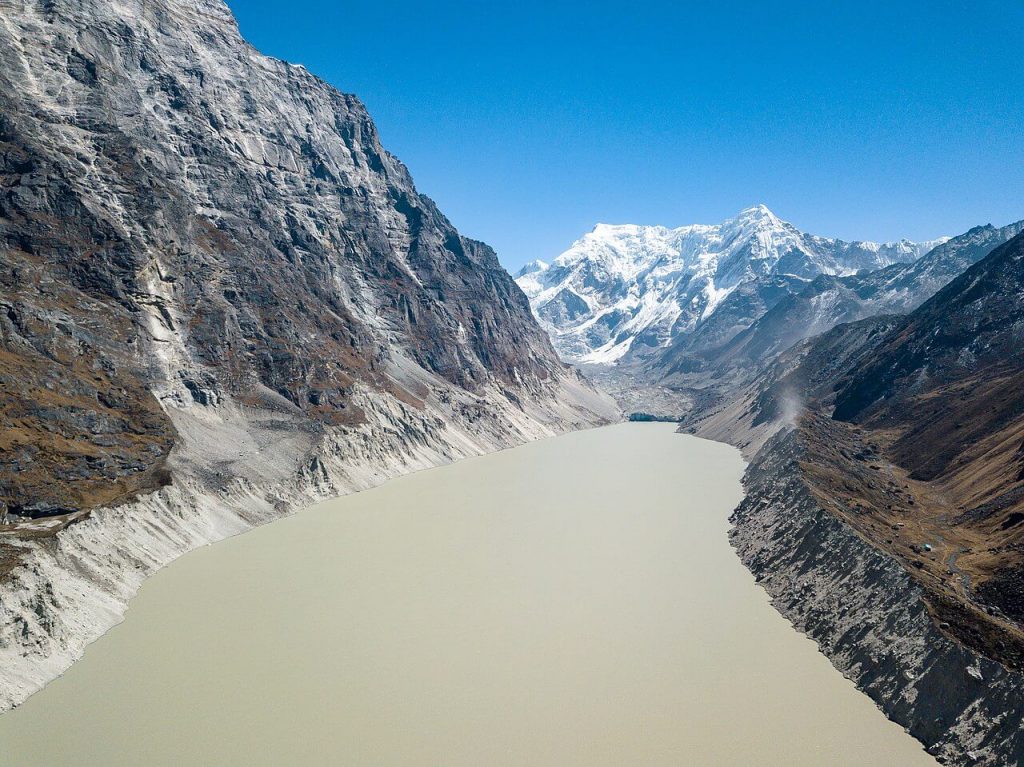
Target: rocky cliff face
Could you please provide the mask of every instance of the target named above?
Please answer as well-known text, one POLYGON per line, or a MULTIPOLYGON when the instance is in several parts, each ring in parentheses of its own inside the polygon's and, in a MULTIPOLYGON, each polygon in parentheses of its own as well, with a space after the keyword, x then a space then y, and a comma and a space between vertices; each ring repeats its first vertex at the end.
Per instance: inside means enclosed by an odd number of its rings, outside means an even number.
POLYGON ((0 705, 14 704, 67 665, 86 643, 116 620, 142 577, 188 549, 262 522, 316 498, 362 488, 397 473, 616 417, 612 404, 558 360, 523 295, 486 245, 464 238, 414 186, 406 168, 382 148, 372 121, 356 98, 338 92, 302 68, 262 56, 241 39, 231 14, 219 0, 11 0, 0 18, 0 507, 5 535, 0 546, 0 705))

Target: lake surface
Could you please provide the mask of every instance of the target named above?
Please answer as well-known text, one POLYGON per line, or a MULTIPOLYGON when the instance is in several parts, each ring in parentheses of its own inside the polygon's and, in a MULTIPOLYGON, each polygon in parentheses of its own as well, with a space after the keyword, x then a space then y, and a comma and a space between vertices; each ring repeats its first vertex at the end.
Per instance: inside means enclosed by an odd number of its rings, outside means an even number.
POLYGON ((742 495, 740 454, 727 446, 675 434, 668 424, 625 424, 568 435, 402 478, 370 491, 336 500, 184 557, 145 584, 123 623, 87 649, 84 659, 21 707, 0 717, 0 764, 24 767, 155 765, 595 766, 714 765, 821 767, 828 765, 936 765, 912 738, 888 720, 776 612, 727 544, 727 517, 742 495))

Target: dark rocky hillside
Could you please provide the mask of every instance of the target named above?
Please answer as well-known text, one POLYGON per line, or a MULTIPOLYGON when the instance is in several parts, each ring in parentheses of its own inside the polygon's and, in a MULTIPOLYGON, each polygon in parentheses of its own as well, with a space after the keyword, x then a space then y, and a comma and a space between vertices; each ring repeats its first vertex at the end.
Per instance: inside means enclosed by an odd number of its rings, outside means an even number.
MULTIPOLYGON (((919 414, 906 407, 912 400, 936 389, 984 373, 1021 371, 1024 367, 1024 322, 1024 303, 1020 300, 1024 283, 1024 237, 1018 236, 966 271, 909 316, 878 351, 870 363, 860 368, 837 396, 836 419, 879 422, 897 422, 919 414)), ((992 402, 997 408, 1005 404, 992 402)))
POLYGON ((489 385, 520 398, 570 373, 558 362, 521 293, 487 246, 462 237, 427 198, 417 192, 405 167, 382 148, 372 121, 357 98, 339 93, 300 67, 261 56, 243 41, 227 8, 213 0, 161 0, 128 4, 126 14, 101 1, 24 2, 5 9, 0 38, 0 408, 0 498, 14 514, 49 514, 104 504, 166 483, 165 461, 176 432, 161 403, 212 405, 224 398, 299 414, 311 425, 357 424, 364 417, 352 396, 357 386, 384 391, 415 407, 426 391, 395 374, 393 361, 401 356, 453 386, 480 393, 489 385))
POLYGON ((799 425, 809 450, 804 470, 819 496, 874 543, 901 559, 934 592, 936 611, 946 614, 947 626, 989 656, 1015 666, 1024 663, 1024 614, 1017 594, 1024 557, 1024 351, 1024 233, 1000 247, 956 279, 910 315, 874 318, 838 327, 783 354, 762 373, 748 395, 751 428, 784 421, 799 425))
POLYGON ((1024 614, 1019 597, 1024 550, 1024 476, 1021 446, 1024 439, 1024 237, 1020 234, 955 280, 902 322, 866 364, 859 367, 837 391, 834 417, 889 436, 888 454, 915 479, 940 489, 948 507, 947 538, 963 541, 958 567, 974 577, 965 594, 1002 614, 1018 628, 1024 627, 1024 614))

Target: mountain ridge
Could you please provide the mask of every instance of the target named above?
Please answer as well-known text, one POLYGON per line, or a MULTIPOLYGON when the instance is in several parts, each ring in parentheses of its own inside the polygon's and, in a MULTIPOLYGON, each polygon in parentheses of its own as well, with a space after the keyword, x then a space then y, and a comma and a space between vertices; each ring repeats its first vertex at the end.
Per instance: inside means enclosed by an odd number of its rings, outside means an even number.
MULTIPOLYGON (((563 358, 582 362, 607 364, 650 352, 697 331, 713 317, 723 303, 737 312, 736 322, 745 327, 784 295, 795 292, 819 274, 848 274, 914 260, 945 238, 918 244, 905 240, 890 243, 852 242, 806 234, 776 216, 765 205, 755 205, 720 224, 676 227, 599 224, 549 264, 535 261, 520 270, 516 279, 563 358)), ((728 341, 731 325, 709 334, 728 341)))
POLYGON ((937 246, 915 261, 843 277, 821 275, 798 293, 786 297, 723 347, 713 350, 717 365, 742 359, 745 364, 755 363, 783 351, 799 341, 820 334, 838 325, 874 316, 906 313, 914 310, 969 267, 999 246, 1024 230, 1024 220, 997 228, 990 224, 975 227, 937 246))

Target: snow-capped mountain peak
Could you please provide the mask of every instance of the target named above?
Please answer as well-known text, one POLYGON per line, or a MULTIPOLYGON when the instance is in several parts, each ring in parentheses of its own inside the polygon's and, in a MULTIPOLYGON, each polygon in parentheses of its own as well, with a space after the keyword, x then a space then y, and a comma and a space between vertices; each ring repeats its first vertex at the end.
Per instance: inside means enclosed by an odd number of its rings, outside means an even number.
POLYGON ((514 276, 516 278, 546 270, 549 266, 549 264, 539 259, 528 262, 522 267, 520 269, 514 276))
POLYGON ((564 359, 583 362, 608 363, 670 343, 677 335, 694 332, 712 322, 726 307, 728 320, 710 334, 715 339, 746 327, 783 296, 797 290, 820 274, 844 275, 914 260, 942 240, 919 244, 904 240, 893 243, 851 242, 805 234, 773 213, 767 206, 758 203, 717 225, 694 224, 675 228, 629 224, 598 224, 549 264, 533 261, 516 278, 564 359))
POLYGON ((780 219, 765 205, 760 203, 751 206, 740 211, 732 221, 741 225, 751 223, 757 225, 762 224, 766 226, 779 227, 787 225, 780 219))

